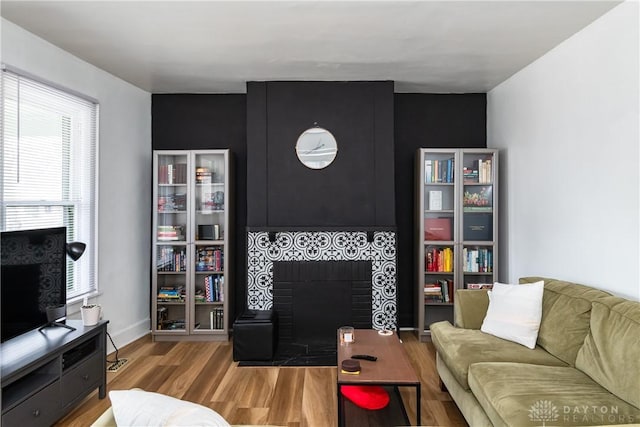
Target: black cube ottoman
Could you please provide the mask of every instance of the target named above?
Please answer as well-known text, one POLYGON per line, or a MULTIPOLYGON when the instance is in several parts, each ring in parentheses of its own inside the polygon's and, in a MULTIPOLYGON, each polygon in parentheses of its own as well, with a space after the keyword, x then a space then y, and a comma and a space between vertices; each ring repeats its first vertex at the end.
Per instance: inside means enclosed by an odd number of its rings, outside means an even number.
POLYGON ((233 361, 262 361, 273 360, 277 343, 277 316, 275 310, 247 310, 236 319, 233 325, 233 361))

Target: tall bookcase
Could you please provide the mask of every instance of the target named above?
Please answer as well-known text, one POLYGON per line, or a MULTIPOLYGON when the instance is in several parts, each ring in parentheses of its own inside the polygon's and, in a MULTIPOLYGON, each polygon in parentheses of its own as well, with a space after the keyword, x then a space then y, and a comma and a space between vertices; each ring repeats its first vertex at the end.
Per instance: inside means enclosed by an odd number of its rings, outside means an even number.
POLYGON ((229 336, 229 312, 231 291, 233 284, 232 252, 233 232, 233 175, 231 152, 226 150, 154 150, 154 162, 152 278, 152 331, 154 340, 227 340, 229 336))
POLYGON ((498 151, 491 149, 419 149, 416 158, 415 232, 417 320, 417 329, 421 340, 430 336, 429 325, 437 321, 446 320, 453 322, 453 303, 456 289, 473 289, 491 286, 498 276, 498 151))

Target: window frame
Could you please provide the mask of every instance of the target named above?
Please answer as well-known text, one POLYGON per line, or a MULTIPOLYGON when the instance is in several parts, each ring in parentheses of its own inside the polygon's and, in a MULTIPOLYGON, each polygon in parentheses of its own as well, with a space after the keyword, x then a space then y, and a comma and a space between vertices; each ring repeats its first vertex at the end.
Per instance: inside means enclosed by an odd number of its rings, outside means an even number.
MULTIPOLYGON (((70 304, 99 294, 98 271, 98 199, 99 131, 100 104, 97 100, 73 90, 36 76, 7 64, 2 64, 0 83, 0 230, 7 230, 7 209, 11 207, 56 207, 73 212, 72 228, 68 226, 67 221, 63 219, 62 226, 67 225, 68 242, 79 241, 86 243, 87 247, 84 254, 76 263, 67 258, 67 303, 70 304), (46 96, 45 92, 50 92, 52 98, 58 95, 65 98, 77 98, 78 103, 87 104, 88 119, 84 123, 88 130, 88 134, 83 140, 82 145, 87 139, 92 145, 87 152, 82 155, 82 160, 91 162, 88 173, 79 178, 70 173, 77 161, 72 153, 66 160, 69 172, 66 187, 70 195, 57 200, 35 200, 26 198, 21 200, 5 200, 6 191, 4 181, 6 120, 12 120, 6 118, 5 101, 13 95, 5 93, 5 81, 8 77, 13 81, 26 80, 33 88, 42 88, 42 95, 46 96), (90 180, 88 191, 90 201, 86 203, 74 197, 73 185, 88 175, 90 180), (90 284, 78 285, 83 280, 90 284), (69 280, 74 282, 69 290, 69 280)), ((18 96, 14 98, 16 115, 16 126, 19 126, 20 97, 17 91, 18 96)), ((77 150, 73 142, 69 149, 77 150)), ((22 228, 40 228, 36 226, 22 228)), ((85 148, 79 150, 84 152, 85 148)), ((20 228, 10 228, 15 230, 20 228)))

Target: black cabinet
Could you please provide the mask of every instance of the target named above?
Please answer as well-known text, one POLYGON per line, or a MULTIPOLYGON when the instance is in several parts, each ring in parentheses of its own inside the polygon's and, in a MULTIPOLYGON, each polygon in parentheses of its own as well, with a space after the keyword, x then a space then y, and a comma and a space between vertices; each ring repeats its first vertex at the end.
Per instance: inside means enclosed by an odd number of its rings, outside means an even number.
POLYGON ((6 427, 17 426, 48 426, 56 422, 78 402, 98 387, 100 399, 106 397, 106 331, 107 321, 101 321, 96 326, 84 327, 81 321, 68 320, 67 324, 77 329, 73 331, 59 327, 49 327, 42 330, 35 330, 2 343, 0 349, 2 396, 2 425, 6 427))

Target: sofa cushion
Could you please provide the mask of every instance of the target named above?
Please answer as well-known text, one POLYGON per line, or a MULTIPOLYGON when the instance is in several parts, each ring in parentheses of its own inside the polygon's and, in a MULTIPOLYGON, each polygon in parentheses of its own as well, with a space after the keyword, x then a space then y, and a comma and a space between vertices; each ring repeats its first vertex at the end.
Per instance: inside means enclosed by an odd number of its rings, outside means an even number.
POLYGON ((551 355, 539 347, 529 349, 519 344, 498 338, 480 331, 460 328, 456 328, 447 321, 443 321, 431 324, 430 329, 433 343, 439 355, 446 364, 459 383, 464 389, 469 390, 469 386, 467 378, 469 366, 474 363, 481 362, 520 361, 526 363, 559 366, 566 366, 566 363, 551 355))
POLYGON ((628 300, 612 296, 594 301, 592 310, 590 331, 585 340, 584 344, 578 353, 576 361, 576 367, 584 372, 608 390, 636 407, 640 407, 640 357, 638 353, 640 340, 640 302, 628 300))
POLYGON ((535 347, 542 314, 542 298, 544 287, 544 282, 540 281, 530 284, 514 285, 495 282, 492 289, 489 293, 489 306, 484 320, 481 327, 481 331, 525 346, 531 349, 535 347))
POLYGON ((640 410, 612 394, 579 370, 572 367, 559 367, 513 363, 478 363, 471 366, 469 370, 469 383, 472 391, 494 426, 554 425, 575 426, 622 424, 637 422, 640 418, 640 410))
POLYGON ((589 287, 569 282, 547 278, 537 277, 525 277, 520 279, 520 283, 533 283, 543 279, 545 284, 542 307, 542 318, 538 333, 537 344, 558 358, 573 366, 578 352, 589 330, 589 324, 592 302, 598 299, 609 296, 606 292, 589 287))

